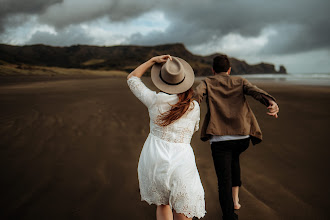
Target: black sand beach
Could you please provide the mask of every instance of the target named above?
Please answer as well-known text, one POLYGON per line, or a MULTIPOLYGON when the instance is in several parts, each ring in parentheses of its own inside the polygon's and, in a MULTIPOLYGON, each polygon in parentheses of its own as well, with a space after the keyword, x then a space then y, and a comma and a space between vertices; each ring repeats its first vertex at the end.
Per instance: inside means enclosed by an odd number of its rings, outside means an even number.
MULTIPOLYGON (((0 219, 151 219, 155 219, 155 207, 140 201, 137 173, 137 165, 141 149, 148 134, 148 115, 147 110, 128 89, 125 77, 112 78, 80 79, 2 84, 0 88, 0 152, 0 173, 1 177, 0 198, 0 219)), ((330 181, 328 156, 330 152, 328 140, 330 117, 330 87, 306 86, 258 82, 258 86, 276 97, 280 108, 279 119, 267 116, 265 107, 256 101, 248 99, 263 131, 264 140, 260 145, 250 147, 242 156, 241 161, 243 181, 240 197, 242 208, 238 212, 240 220, 268 220, 285 219, 289 220, 318 219, 329 219, 330 194, 328 188, 330 181)), ((218 200, 216 178, 212 161, 209 143, 200 141, 198 132, 193 136, 192 146, 194 150, 197 164, 206 195, 206 213, 205 220, 220 219, 221 211, 218 200)), ((202 119, 206 111, 205 102, 202 106, 202 119)), ((144 82, 152 88, 149 78, 144 78, 144 82)))

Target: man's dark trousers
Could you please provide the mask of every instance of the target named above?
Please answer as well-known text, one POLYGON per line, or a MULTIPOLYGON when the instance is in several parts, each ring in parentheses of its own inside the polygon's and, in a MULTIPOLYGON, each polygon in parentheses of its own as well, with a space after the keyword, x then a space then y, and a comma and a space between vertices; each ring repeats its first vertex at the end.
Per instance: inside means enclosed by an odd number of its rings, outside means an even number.
POLYGON ((244 138, 246 139, 233 140, 214 142, 211 145, 212 153, 215 169, 217 175, 218 181, 218 188, 220 204, 222 209, 223 215, 223 219, 226 220, 238 219, 237 215, 234 212, 234 208, 232 194, 232 187, 237 186, 241 186, 240 169, 239 155, 248 148, 249 144, 250 138, 244 138))

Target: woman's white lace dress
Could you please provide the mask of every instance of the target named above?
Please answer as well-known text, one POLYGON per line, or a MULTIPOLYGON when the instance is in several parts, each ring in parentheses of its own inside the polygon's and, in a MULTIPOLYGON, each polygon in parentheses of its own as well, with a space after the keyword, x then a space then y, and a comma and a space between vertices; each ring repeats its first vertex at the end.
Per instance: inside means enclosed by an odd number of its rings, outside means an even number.
POLYGON ((170 95, 162 92, 158 93, 147 88, 143 83, 140 78, 133 76, 127 80, 130 89, 134 94, 148 109, 150 120, 150 132, 147 139, 144 144, 140 157, 138 167, 138 174, 141 197, 141 201, 145 201, 151 204, 162 205, 170 205, 177 213, 181 213, 190 218, 195 217, 200 218, 205 215, 205 208, 204 191, 196 165, 193 150, 190 144, 191 138, 194 132, 199 129, 200 109, 198 103, 193 101, 189 109, 181 118, 169 125, 164 127, 155 124, 158 115, 169 110, 171 106, 169 104, 175 104, 179 100, 177 95, 170 95))

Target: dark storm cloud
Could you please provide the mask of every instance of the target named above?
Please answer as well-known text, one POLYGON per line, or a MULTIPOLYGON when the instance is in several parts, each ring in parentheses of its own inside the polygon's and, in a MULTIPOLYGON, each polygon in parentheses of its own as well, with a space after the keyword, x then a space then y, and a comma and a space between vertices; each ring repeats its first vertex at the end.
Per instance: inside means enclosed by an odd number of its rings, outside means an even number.
POLYGON ((278 34, 270 37, 269 42, 263 49, 261 53, 268 54, 283 54, 298 53, 304 51, 310 51, 324 48, 325 49, 330 49, 330 33, 329 28, 324 27, 330 27, 330 20, 325 20, 315 24, 308 24, 286 25, 281 25, 275 29, 278 30, 278 34))
POLYGON ((116 22, 125 21, 129 19, 135 18, 140 15, 152 9, 156 1, 148 0, 144 0, 143 2, 134 0, 92 0, 94 1, 86 0, 67 0, 60 4, 51 6, 46 12, 40 15, 39 20, 40 22, 48 24, 60 29, 73 24, 78 24, 84 22, 90 21, 101 17, 108 16, 112 22, 116 22))
POLYGON ((200 28, 196 29, 196 25, 192 23, 185 23, 181 21, 177 21, 171 24, 167 29, 165 33, 161 31, 157 31, 150 33, 146 36, 144 36, 138 33, 131 36, 127 43, 130 43, 142 45, 153 45, 170 43, 177 42, 183 42, 187 45, 194 45, 205 42, 213 38, 212 36, 221 34, 221 30, 214 30, 206 28, 202 30, 200 28))
POLYGON ((330 5, 330 1, 321 0, 311 1, 307 0, 275 1, 251 0, 251 1, 240 0, 232 1, 224 1, 211 0, 207 1, 181 1, 181 4, 165 4, 162 8, 167 18, 171 20, 171 24, 166 32, 159 32, 153 33, 147 36, 137 35, 132 36, 130 42, 143 45, 173 42, 184 42, 188 46, 194 46, 204 43, 213 38, 220 38, 230 33, 237 33, 245 37, 258 36, 266 28, 273 28, 278 34, 272 36, 263 53, 278 53, 276 54, 302 52, 325 47, 330 49, 330 34, 329 21, 330 19, 328 11, 330 5))
MULTIPOLYGON (((13 15, 22 14, 22 15, 31 14, 36 14, 41 13, 50 6, 54 4, 63 2, 63 0, 10 0, 0 0, 0 32, 4 31, 4 26, 9 22, 11 22, 8 18, 13 15)), ((24 16, 21 16, 22 20, 24 19, 24 16)), ((14 23, 19 23, 18 21, 14 23)))

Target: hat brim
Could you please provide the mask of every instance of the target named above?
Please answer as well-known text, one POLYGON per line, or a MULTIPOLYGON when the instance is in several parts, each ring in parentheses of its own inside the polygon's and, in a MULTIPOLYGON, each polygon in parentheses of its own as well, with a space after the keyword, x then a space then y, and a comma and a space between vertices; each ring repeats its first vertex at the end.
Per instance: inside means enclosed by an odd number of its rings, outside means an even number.
POLYGON ((166 83, 160 78, 160 74, 161 68, 163 65, 163 63, 157 63, 152 66, 151 73, 151 77, 152 81, 156 87, 162 91, 163 91, 170 94, 177 94, 182 93, 186 91, 191 88, 194 82, 194 78, 195 78, 193 69, 192 68, 186 61, 180 58, 176 57, 174 58, 176 58, 180 61, 183 66, 185 74, 185 78, 184 78, 183 82, 177 85, 170 85, 166 83))

